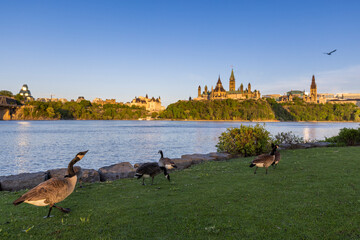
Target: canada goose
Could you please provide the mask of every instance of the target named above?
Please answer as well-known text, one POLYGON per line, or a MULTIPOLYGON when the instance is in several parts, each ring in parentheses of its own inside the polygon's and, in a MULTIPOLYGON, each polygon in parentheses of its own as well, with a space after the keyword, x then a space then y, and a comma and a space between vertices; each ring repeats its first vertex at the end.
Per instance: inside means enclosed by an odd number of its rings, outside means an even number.
POLYGON ((272 165, 275 160, 275 154, 276 150, 278 147, 278 145, 276 145, 272 144, 272 150, 270 154, 263 154, 256 157, 252 162, 249 167, 253 167, 256 166, 256 168, 254 172, 255 175, 258 167, 265 167, 266 169, 266 173, 267 175, 268 168, 271 164, 272 165))
MULTIPOLYGON (((137 168, 135 175, 135 176, 138 179, 142 177, 143 179, 142 185, 145 185, 145 181, 144 183, 145 178, 150 177, 152 178, 152 183, 150 184, 153 184, 154 177, 163 171, 164 171, 165 176, 167 175, 166 168, 164 167, 160 167, 158 163, 156 162, 150 162, 142 164, 137 168)), ((170 181, 169 177, 168 180, 170 181)))
POLYGON ((73 165, 82 159, 88 151, 80 152, 70 162, 68 166, 68 174, 62 178, 55 177, 41 183, 24 194, 13 202, 15 206, 24 202, 30 204, 37 206, 45 206, 50 205, 48 214, 45 218, 50 217, 51 209, 54 207, 65 213, 69 213, 70 209, 57 206, 55 204, 63 200, 72 193, 75 187, 77 180, 77 176, 74 170, 73 165))
POLYGON ((143 183, 141 184, 145 185, 144 180, 145 182, 145 178, 150 177, 152 178, 152 183, 150 184, 153 184, 154 177, 163 171, 166 178, 170 181, 170 176, 167 171, 169 169, 178 168, 175 164, 171 159, 163 157, 163 153, 160 149, 158 153, 162 154, 161 155, 161 158, 160 158, 158 163, 154 162, 150 162, 142 164, 138 167, 136 171, 135 176, 138 179, 142 177, 143 179, 143 183))
POLYGON ((280 152, 276 151, 275 154, 275 159, 273 163, 272 164, 272 165, 275 169, 277 165, 281 159, 281 157, 280 152))
POLYGON ((170 159, 169 158, 165 158, 164 159, 162 150, 158 150, 160 151, 158 152, 161 156, 161 158, 159 160, 159 165, 160 167, 164 167, 169 170, 174 168, 178 168, 177 167, 174 162, 170 159))

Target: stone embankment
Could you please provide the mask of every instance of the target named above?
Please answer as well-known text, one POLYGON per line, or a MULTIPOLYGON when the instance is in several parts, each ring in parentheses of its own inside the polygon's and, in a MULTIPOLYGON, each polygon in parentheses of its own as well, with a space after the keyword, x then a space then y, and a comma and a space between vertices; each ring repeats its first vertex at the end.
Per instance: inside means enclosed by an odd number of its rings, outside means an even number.
MULTIPOLYGON (((142 164, 140 163, 133 165, 128 162, 122 162, 120 163, 103 167, 97 170, 93 169, 83 169, 77 166, 74 169, 79 178, 79 182, 85 182, 87 183, 111 181, 124 178, 133 178, 137 167, 138 167, 142 164)), ((62 168, 60 169, 54 169, 43 172, 31 173, 24 173, 16 175, 4 176, 0 176, 0 191, 16 191, 33 188, 42 182, 55 177, 64 177, 67 173, 67 168, 62 168)), ((194 154, 182 155, 181 158, 176 158, 172 159, 177 166, 178 170, 189 168, 190 166, 210 161, 223 161, 238 157, 240 157, 226 153, 221 153, 214 152, 206 154, 194 154)), ((331 145, 330 143, 322 142, 315 143, 293 144, 280 144, 281 149, 302 149, 316 147, 327 147, 331 145)))

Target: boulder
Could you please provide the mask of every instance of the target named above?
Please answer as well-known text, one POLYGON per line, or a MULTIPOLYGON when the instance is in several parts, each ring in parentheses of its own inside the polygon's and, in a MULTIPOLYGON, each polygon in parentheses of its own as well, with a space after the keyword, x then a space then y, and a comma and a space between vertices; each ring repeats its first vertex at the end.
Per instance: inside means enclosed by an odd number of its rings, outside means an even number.
POLYGON ((18 191, 24 189, 29 189, 34 187, 46 180, 48 179, 48 175, 47 172, 38 172, 36 173, 24 173, 16 175, 4 176, 0 178, 0 186, 2 191, 18 191))
POLYGON ((328 147, 332 145, 332 143, 326 142, 316 142, 311 144, 315 147, 328 147))
POLYGON ((284 144, 279 144, 280 149, 290 149, 292 145, 287 143, 282 143, 284 144))
POLYGON ((170 159, 176 164, 178 170, 186 169, 187 168, 191 166, 192 165, 192 161, 191 159, 175 158, 174 159, 170 159))
POLYGON ((82 175, 80 179, 83 182, 91 183, 95 182, 99 182, 100 180, 100 176, 99 172, 93 169, 82 169, 82 175))
POLYGON ((205 155, 208 155, 210 157, 215 158, 215 161, 219 161, 228 160, 232 158, 233 156, 231 154, 227 153, 212 152, 205 155))
POLYGON ((113 165, 100 168, 98 171, 100 175, 100 181, 111 181, 122 178, 133 178, 135 174, 135 170, 132 165, 128 162, 120 162, 122 163, 115 164, 113 165))
POLYGON ((215 160, 215 158, 208 156, 205 154, 186 154, 188 155, 183 155, 182 154, 181 159, 183 159, 187 161, 191 161, 191 165, 202 163, 202 162, 211 160, 215 160))

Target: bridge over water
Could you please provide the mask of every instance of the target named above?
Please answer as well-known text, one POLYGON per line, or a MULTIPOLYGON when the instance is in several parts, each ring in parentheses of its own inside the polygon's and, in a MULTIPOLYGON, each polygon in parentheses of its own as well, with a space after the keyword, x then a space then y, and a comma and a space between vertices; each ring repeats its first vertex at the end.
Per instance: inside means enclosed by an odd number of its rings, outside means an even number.
POLYGON ((16 100, 13 98, 5 96, 0 96, 0 120, 11 120, 11 117, 12 115, 15 111, 17 107, 19 107, 16 100))

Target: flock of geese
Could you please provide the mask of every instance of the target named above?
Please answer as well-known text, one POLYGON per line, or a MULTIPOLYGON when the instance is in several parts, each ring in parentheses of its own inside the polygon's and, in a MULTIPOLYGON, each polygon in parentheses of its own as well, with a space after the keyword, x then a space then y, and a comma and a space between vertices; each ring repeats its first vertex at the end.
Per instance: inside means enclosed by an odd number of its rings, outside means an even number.
MULTIPOLYGON (((62 201, 71 194, 74 190, 78 177, 74 170, 74 164, 82 159, 88 151, 83 152, 79 152, 68 164, 67 173, 63 178, 57 177, 53 178, 41 183, 24 194, 13 202, 15 206, 24 202, 30 204, 37 206, 45 206, 49 205, 48 215, 43 218, 53 217, 50 214, 53 207, 54 207, 65 213, 69 213, 71 209, 61 207, 54 205, 62 201)), ((145 185, 145 178, 153 178, 151 183, 153 185, 154 177, 162 172, 164 173, 166 179, 170 182, 170 176, 167 170, 177 168, 176 164, 169 158, 164 158, 162 150, 157 153, 159 153, 161 156, 158 162, 149 162, 141 164, 137 169, 135 175, 137 179, 143 178, 142 184, 145 185)), ((256 174, 257 167, 265 167, 267 172, 268 167, 273 165, 275 169, 280 160, 280 153, 276 151, 279 146, 273 144, 271 154, 263 154, 256 157, 251 163, 250 167, 256 166, 254 174, 256 174)))

